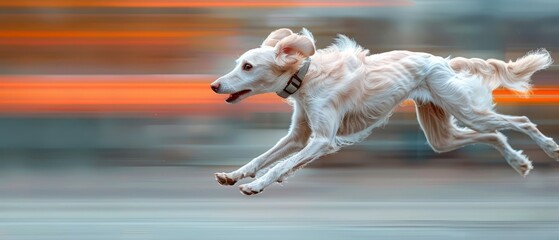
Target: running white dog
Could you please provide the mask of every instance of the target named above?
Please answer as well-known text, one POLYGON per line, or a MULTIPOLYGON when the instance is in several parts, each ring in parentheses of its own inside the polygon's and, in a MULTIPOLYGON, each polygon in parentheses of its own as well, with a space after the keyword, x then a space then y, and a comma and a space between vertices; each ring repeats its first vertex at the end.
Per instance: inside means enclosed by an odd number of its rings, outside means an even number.
POLYGON ((232 185, 244 177, 258 177, 254 181, 239 186, 242 193, 249 195, 258 193, 274 182, 281 182, 290 174, 321 156, 338 151, 342 146, 359 142, 370 134, 371 130, 385 123, 398 105, 407 98, 415 100, 419 122, 431 147, 437 152, 446 152, 474 143, 484 143, 496 148, 513 168, 524 176, 533 168, 526 156, 509 145, 505 136, 498 131, 504 129, 511 129, 527 134, 552 158, 559 159, 559 146, 550 138, 543 135, 527 117, 502 115, 493 111, 492 90, 500 86, 526 94, 530 89, 530 75, 549 66, 553 62, 548 52, 543 49, 530 53, 514 62, 505 62, 493 59, 444 58, 425 53, 402 51, 394 51, 372 55, 346 36, 340 35, 332 46, 316 51, 312 34, 304 28, 298 35, 287 29, 278 29, 270 34, 259 48, 249 50, 238 59, 236 67, 231 72, 212 83, 211 88, 218 94, 230 94, 226 101, 230 103, 236 103, 252 95, 274 92, 290 101, 294 109, 291 125, 287 134, 272 148, 239 169, 229 173, 215 173, 216 180, 223 185, 232 185), (467 128, 456 126, 455 119, 462 123, 467 128))

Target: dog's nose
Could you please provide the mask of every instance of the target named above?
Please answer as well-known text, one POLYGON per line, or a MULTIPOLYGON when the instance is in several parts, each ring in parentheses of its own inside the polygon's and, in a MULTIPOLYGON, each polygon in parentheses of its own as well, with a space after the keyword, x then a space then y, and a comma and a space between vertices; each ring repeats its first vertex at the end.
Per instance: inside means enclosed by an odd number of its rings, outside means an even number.
POLYGON ((211 88, 214 92, 218 93, 218 92, 220 85, 219 83, 214 83, 216 84, 211 84, 211 88))

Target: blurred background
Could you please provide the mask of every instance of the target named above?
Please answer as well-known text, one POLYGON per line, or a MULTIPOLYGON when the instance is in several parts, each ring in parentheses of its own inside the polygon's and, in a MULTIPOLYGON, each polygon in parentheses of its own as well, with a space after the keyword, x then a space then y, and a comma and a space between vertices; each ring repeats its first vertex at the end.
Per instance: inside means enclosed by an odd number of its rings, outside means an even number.
MULTIPOLYGON (((338 33, 346 34, 374 53, 400 49, 427 52, 442 56, 516 59, 532 49, 546 48, 557 61, 559 46, 559 2, 551 0, 358 0, 234 1, 138 0, 1 0, 0 5, 0 239, 261 239, 501 239, 557 239, 559 232, 559 163, 548 158, 527 136, 506 131, 513 148, 524 150, 536 167, 528 177, 522 178, 509 166, 498 152, 487 146, 478 145, 443 154, 434 154, 417 124, 413 103, 403 103, 386 127, 378 129, 365 141, 314 162, 281 185, 275 184, 262 194, 249 197, 241 195, 236 187, 218 186, 212 173, 234 170, 269 148, 288 131, 291 108, 274 94, 253 97, 236 105, 224 104, 226 96, 213 94, 208 84, 234 67, 234 60, 248 49, 258 47, 271 31, 285 26, 297 32, 304 26, 314 33, 318 48, 327 47, 338 33)), ((559 67, 554 66, 533 76, 534 90, 530 98, 521 98, 505 90, 494 91, 498 112, 529 116, 544 134, 559 140, 559 67)))

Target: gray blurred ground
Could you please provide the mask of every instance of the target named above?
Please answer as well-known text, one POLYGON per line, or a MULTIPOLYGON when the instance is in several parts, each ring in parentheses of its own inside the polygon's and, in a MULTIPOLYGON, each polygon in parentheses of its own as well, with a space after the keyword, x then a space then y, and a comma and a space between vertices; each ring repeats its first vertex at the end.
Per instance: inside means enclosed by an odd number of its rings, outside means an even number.
MULTIPOLYGON (((321 239, 400 239, 453 240, 458 239, 559 240, 559 163, 552 161, 525 135, 505 131, 513 148, 523 150, 535 164, 535 170, 523 179, 507 165, 499 153, 487 146, 471 146, 445 154, 435 154, 428 146, 412 109, 397 112, 386 127, 378 129, 365 141, 315 162, 288 180, 284 187, 273 185, 261 194, 249 197, 241 195, 235 187, 218 186, 212 173, 233 170, 267 149, 286 133, 290 118, 289 112, 272 109, 259 110, 243 104, 230 106, 225 111, 218 105, 196 105, 209 113, 177 112, 176 116, 160 117, 158 111, 141 114, 107 112, 92 116, 78 112, 18 115, 0 112, 0 240, 164 239, 266 239, 321 239)), ((82 74, 86 76, 129 74, 203 74, 220 75, 226 73, 240 53, 259 45, 271 30, 286 26, 296 31, 303 27, 309 28, 316 38, 318 48, 327 47, 338 33, 346 34, 374 53, 398 49, 427 52, 442 56, 514 59, 533 49, 547 48, 556 60, 559 47, 559 0, 522 0, 417 0, 403 7, 343 8, 111 8, 46 8, 40 0, 25 8, 5 7, 11 2, 0 3, 0 30, 6 32, 0 47, 0 75, 82 74), (216 35, 170 38, 162 44, 151 44, 142 38, 123 39, 97 42, 96 38, 62 38, 57 44, 34 37, 11 39, 12 31, 27 30, 32 33, 93 31, 110 35, 115 32, 140 31, 195 33, 203 29, 216 35), (37 43, 33 46, 19 45, 26 42, 37 43)), ((556 101, 539 104, 500 104, 497 109, 504 114, 529 116, 548 137, 559 139, 559 112, 556 101)), ((533 77, 535 87, 558 87, 559 68, 555 65, 533 77)))
POLYGON ((73 239, 306 239, 557 239, 559 232, 559 172, 539 165, 527 178, 520 177, 503 162, 502 166, 482 167, 460 167, 413 166, 393 168, 388 167, 380 168, 370 167, 343 169, 303 169, 283 186, 273 185, 261 194, 249 197, 240 194, 236 187, 219 186, 213 179, 212 172, 234 169, 230 167, 159 166, 137 167, 81 168, 50 170, 15 169, 2 171, 0 175, 0 239, 73 239))

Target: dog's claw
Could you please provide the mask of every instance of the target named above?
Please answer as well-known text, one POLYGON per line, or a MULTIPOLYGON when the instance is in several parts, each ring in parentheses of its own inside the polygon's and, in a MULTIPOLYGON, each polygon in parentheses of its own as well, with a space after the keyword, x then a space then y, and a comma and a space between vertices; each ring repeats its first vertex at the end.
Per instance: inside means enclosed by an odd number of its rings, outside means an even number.
POLYGON ((236 182, 236 180, 234 180, 228 177, 227 174, 223 173, 216 173, 214 174, 216 179, 220 185, 226 185, 224 186, 230 185, 234 185, 236 182))

